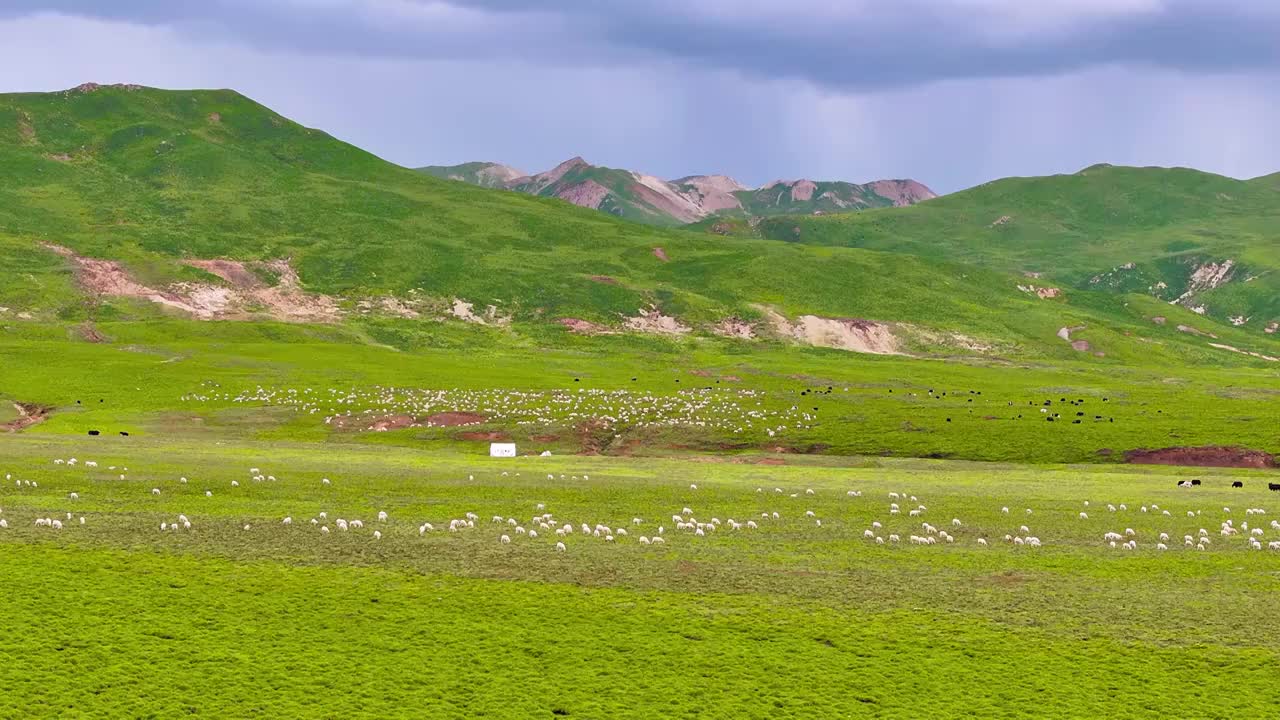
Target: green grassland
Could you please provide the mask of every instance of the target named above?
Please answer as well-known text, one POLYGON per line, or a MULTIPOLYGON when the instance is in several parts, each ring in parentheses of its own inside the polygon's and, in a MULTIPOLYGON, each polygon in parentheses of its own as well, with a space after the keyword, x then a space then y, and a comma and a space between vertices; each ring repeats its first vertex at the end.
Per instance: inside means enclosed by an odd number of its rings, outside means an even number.
POLYGON ((497 432, 520 442, 522 450, 670 455, 692 452, 861 454, 1033 462, 1117 462, 1127 449, 1232 444, 1272 452, 1280 451, 1279 378, 1265 368, 1118 366, 1099 368, 1090 363, 1005 362, 971 363, 852 354, 835 350, 751 347, 730 340, 568 336, 555 350, 504 332, 437 324, 434 334, 408 351, 371 341, 375 329, 262 323, 165 321, 102 323, 96 328, 109 342, 74 341, 75 328, 44 326, 44 336, 7 337, 0 344, 0 398, 54 408, 52 416, 26 433, 82 435, 90 430, 176 437, 273 439, 431 447, 450 452, 484 453, 488 443, 461 433, 497 432), (324 417, 367 411, 371 419, 406 413, 420 419, 441 411, 477 411, 488 419, 476 426, 404 428, 364 433, 369 424, 326 425, 324 417), (712 408, 688 416, 675 411, 646 419, 620 417, 620 407, 713 402, 712 408), (315 392, 317 412, 283 397, 234 403, 240 394, 256 395, 259 386, 269 392, 315 392), (553 398, 613 393, 612 408, 598 403, 571 408, 553 398), (403 405, 404 398, 427 392, 450 392, 429 410, 403 405), (493 403, 527 393, 538 396, 510 401, 525 409, 509 413, 493 403), (381 402, 378 387, 400 388, 401 401, 381 402), (328 403, 332 390, 357 396, 349 405, 328 403), (757 410, 771 416, 745 426, 742 412, 757 410), (608 432, 583 429, 599 418, 612 418, 608 432), (489 393, 490 405, 476 405, 466 393, 489 393))
POLYGON ((1241 537, 1219 537, 1220 521, 1267 526, 1244 510, 1270 501, 1258 472, 1200 471, 1205 484, 1193 491, 1174 487, 1189 471, 988 465, 910 460, 810 460, 784 468, 678 460, 560 457, 501 460, 284 442, 203 443, 170 438, 29 436, 0 438, 4 472, 36 485, 0 484, 0 571, 4 576, 0 713, 28 717, 159 716, 176 713, 218 716, 493 717, 961 717, 1203 718, 1267 714, 1277 701, 1276 553, 1247 550, 1241 537), (545 511, 576 528, 558 554, 553 533, 532 540, 489 516, 528 519, 545 511), (667 521, 686 506, 698 520, 722 519, 721 529, 699 538, 667 521), (907 542, 923 519, 953 534, 956 543, 921 547, 907 542), (890 491, 928 507, 921 518, 889 515, 890 491), (582 522, 630 529, 611 543, 576 531, 582 522), (1136 532, 1137 551, 1110 549, 1101 536, 1130 528, 1136 532), (1016 547, 1002 540, 1025 524, 1044 543, 1040 548, 1016 547), (875 520, 903 542, 880 546, 862 536, 875 520), (1212 542, 1204 552, 1183 546, 1181 537, 1208 528, 1212 542), (364 529, 319 533, 338 518, 364 519, 364 529), (477 514, 475 528, 447 533, 448 521, 477 514), (64 518, 63 530, 33 526, 32 517, 64 518), (759 521, 759 529, 728 530, 728 519, 759 521), (640 545, 665 524, 665 546, 640 545), (183 514, 190 530, 159 531, 183 514), (1172 537, 1168 552, 1154 549, 1160 531, 1172 537), (253 467, 276 480, 252 481, 253 467))
MULTIPOLYGON (((910 208, 750 222, 724 219, 723 235, 634 224, 562 202, 428 178, 290 121, 234 92, 114 87, 0 97, 0 422, 0 535, 0 717, 365 717, 1174 718, 1265 717, 1280 703, 1277 581, 1276 472, 1125 465, 1128 450, 1229 445, 1280 455, 1280 375, 1280 336, 1263 330, 1276 313, 1276 179, 1242 182, 1191 172, 1096 167, 1072 177, 1002 181, 910 208), (242 320, 199 321, 149 300, 97 291, 55 246, 121 265, 135 281, 157 289, 224 281, 184 260, 288 261, 306 292, 328 294, 343 313, 332 322, 284 323, 262 311, 242 320), (876 320, 904 330, 903 356, 813 348, 764 332, 751 341, 716 337, 711 328, 728 317, 765 324, 768 313, 876 320), (408 296, 495 306, 511 323, 480 325, 440 313, 410 317, 356 311, 363 302, 408 296), (556 320, 577 317, 613 330, 650 305, 692 327, 688 334, 573 334, 556 320), (1235 260, 1233 281, 1197 295, 1209 308, 1202 316, 1149 289, 1182 293, 1196 264, 1235 260), (575 526, 561 553, 549 528, 536 539, 490 517, 516 518, 524 529, 543 511, 575 526), (668 521, 685 509, 720 526, 701 537, 668 521), (1029 270, 1064 292, 1046 300, 1018 288, 1029 270), (955 536, 954 543, 912 544, 924 521, 955 536), (520 458, 488 459, 492 440, 516 441, 520 458), (1133 529, 1137 550, 1111 548, 1103 534, 1133 529), (1262 529, 1263 551, 1220 529, 1262 529), (614 542, 581 534, 581 522, 615 529, 614 542), (1005 542, 1005 535, 1039 537, 1041 548, 1005 542), (336 518, 362 519, 365 527, 341 531, 336 518), (1181 540, 1206 529, 1204 551, 1181 540), (640 545, 663 525, 664 545, 640 545), (446 530, 470 512, 476 527, 446 530), (184 515, 192 527, 161 532, 184 515)), ((246 265, 266 288, 283 282, 280 266, 246 265)))

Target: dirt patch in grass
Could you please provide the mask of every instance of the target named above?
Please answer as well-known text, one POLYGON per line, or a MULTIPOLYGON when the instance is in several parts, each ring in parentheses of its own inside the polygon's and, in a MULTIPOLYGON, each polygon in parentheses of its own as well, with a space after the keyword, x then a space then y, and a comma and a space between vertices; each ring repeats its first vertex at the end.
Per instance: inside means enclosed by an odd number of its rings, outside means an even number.
POLYGON ((330 297, 303 291, 297 274, 285 259, 253 264, 272 273, 280 281, 274 286, 267 286, 245 263, 227 260, 186 260, 185 264, 208 272, 227 282, 229 287, 200 283, 177 283, 161 288, 153 288, 135 280, 119 262, 79 256, 71 249, 45 242, 45 248, 67 259, 73 264, 79 285, 90 295, 138 298, 178 310, 201 320, 226 319, 249 319, 254 315, 253 308, 260 308, 272 318, 289 322, 337 322, 341 314, 335 301, 330 297))
POLYGON ((591 418, 578 423, 573 430, 580 448, 579 453, 586 455, 597 455, 606 451, 613 439, 613 432, 609 422, 601 418, 591 418))
POLYGON ((1211 333, 1203 331, 1191 326, 1183 324, 1180 324, 1176 326, 1177 331, 1201 337, 1208 337, 1216 339, 1218 337, 1211 333))
POLYGON ((829 449, 829 445, 818 443, 799 446, 784 446, 780 445, 766 446, 763 449, 768 452, 782 454, 820 454, 829 449))
POLYGON ((712 328, 712 332, 723 337, 742 339, 749 340, 755 338, 755 329, 752 324, 739 318, 731 317, 723 320, 718 323, 712 328))
POLYGON ((31 116, 25 111, 19 111, 17 118, 17 130, 22 143, 30 145, 38 143, 36 132, 32 122, 31 116))
POLYGON ((988 580, 994 585, 1008 587, 1022 585, 1030 579, 1025 575, 1012 571, 1006 571, 988 576, 988 580))
POLYGON ((593 281, 599 283, 611 285, 619 285, 618 280, 610 276, 604 275, 592 275, 588 277, 593 281))
POLYGON ((432 414, 425 419, 427 423, 434 426, 448 427, 479 424, 487 420, 487 416, 481 414, 468 412, 444 412, 432 414))
POLYGON ((1280 357, 1276 357, 1250 351, 1243 350, 1230 345, 1218 343, 1207 343, 1212 347, 1254 357, 1272 362, 1280 362, 1280 357))
POLYGON ((52 414, 53 408, 33 403, 14 402, 13 407, 18 414, 18 418, 7 423, 0 424, 0 431, 9 432, 16 432, 40 423, 47 419, 52 414))
POLYGON ((456 318, 468 322, 483 325, 491 325, 504 327, 510 324, 512 318, 501 314, 495 305, 488 305, 481 315, 474 312, 474 304, 456 298, 452 301, 451 314, 456 318))
POLYGON ((651 307, 647 309, 642 308, 637 316, 624 318, 624 325, 630 330, 646 333, 673 335, 680 335, 688 333, 692 330, 672 316, 667 316, 655 307, 651 307))
POLYGON ((906 354, 901 350, 899 341, 889 325, 869 320, 852 318, 828 318, 811 315, 802 315, 793 322, 772 308, 761 306, 776 334, 816 347, 825 347, 870 354, 906 354))
POLYGON ((589 335, 612 334, 613 331, 602 325, 588 321, 576 318, 561 318, 557 321, 571 332, 578 334, 589 335))
POLYGON ((1277 468, 1275 457, 1267 452, 1238 447, 1216 446, 1202 446, 1200 447, 1175 447, 1159 449, 1139 449, 1126 451, 1124 455, 1126 462, 1137 464, 1150 464, 1207 467, 1260 468, 1277 468))
POLYGON ((108 341, 108 338, 99 332, 93 322, 87 321, 78 326, 78 331, 82 339, 87 342, 94 343, 103 343, 108 341))
POLYGON ((653 252, 654 256, 663 262, 668 262, 669 259, 662 247, 654 247, 653 252))
POLYGON ((510 441, 510 436, 508 433, 497 431, 484 432, 480 431, 473 431, 469 432, 456 433, 455 437, 460 440, 471 441, 510 441))

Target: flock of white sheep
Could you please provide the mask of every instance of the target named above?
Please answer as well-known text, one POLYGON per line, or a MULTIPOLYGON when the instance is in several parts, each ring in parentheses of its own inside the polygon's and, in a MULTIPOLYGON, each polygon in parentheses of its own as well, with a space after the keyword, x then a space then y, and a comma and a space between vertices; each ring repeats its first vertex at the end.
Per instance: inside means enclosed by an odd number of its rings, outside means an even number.
MULTIPOLYGON (((874 518, 862 532, 862 539, 880 545, 909 544, 919 546, 966 544, 987 549, 999 541, 1013 547, 1041 548, 1045 543, 1029 526, 1030 520, 1008 522, 1008 532, 974 531, 960 517, 930 521, 931 512, 917 495, 891 490, 882 505, 857 490, 846 490, 844 504, 857 503, 850 511, 826 525, 815 510, 803 507, 820 492, 810 488, 796 492, 756 487, 758 518, 699 517, 689 505, 671 509, 669 533, 666 522, 633 517, 626 523, 604 522, 599 519, 559 517, 537 502, 532 515, 494 514, 486 524, 475 511, 437 522, 443 533, 483 532, 488 525, 501 545, 542 540, 559 552, 567 552, 571 538, 615 544, 635 537, 640 546, 661 546, 674 537, 704 538, 720 533, 754 533, 785 526, 784 520, 810 524, 813 529, 839 532, 839 525, 850 526, 848 515, 870 511, 874 518)), ((1133 551, 1145 546, 1162 552, 1178 545, 1172 539, 1181 535, 1182 546, 1202 551, 1210 549, 1214 541, 1208 528, 1196 527, 1185 533, 1174 529, 1178 516, 1154 503, 1138 506, 1136 513, 1167 527, 1141 534, 1120 518, 1131 512, 1126 504, 1107 504, 1105 517, 1115 526, 1100 533, 1101 542, 1108 547, 1133 551)), ((1266 535, 1280 536, 1280 521, 1267 521, 1265 508, 1248 507, 1238 526, 1230 508, 1222 507, 1215 532, 1224 548, 1236 541, 1247 549, 1280 551, 1280 542, 1266 535)), ((322 535, 362 531, 366 525, 361 518, 330 517, 330 511, 320 511, 306 524, 322 535)), ((72 525, 86 525, 86 516, 67 511, 56 517, 44 513, 34 519, 34 526, 57 531, 72 525)), ((191 531, 193 523, 186 513, 158 519, 159 532, 191 531)), ((378 511, 370 537, 374 542, 383 539, 383 529, 400 529, 386 510, 378 511)), ((97 462, 58 458, 52 464, 71 470, 79 465, 89 471, 99 468, 97 462)), ((254 483, 275 483, 277 478, 254 467, 248 470, 247 479, 254 483)), ((1189 508, 1185 517, 1195 526, 1215 513, 1189 508)), ((1073 522, 1095 524, 1088 512, 1091 502, 1085 499, 1073 522)), ((38 489, 37 481, 17 479, 10 473, 4 477, 20 489, 38 489)), ((418 536, 437 531, 437 523, 414 521, 418 536)), ((80 492, 70 491, 66 499, 73 504, 80 499, 80 492)), ((1078 532, 1062 537, 1064 543, 1078 542, 1078 532)), ((292 514, 277 521, 284 526, 294 526, 292 514)), ((0 530, 10 527, 0 507, 0 530)), ((688 497, 698 497, 698 485, 690 484, 688 497)), ((1001 518, 1013 514, 1007 505, 998 509, 1001 518)), ((1030 519, 1036 512, 1027 507, 1018 513, 1030 519)), ((151 496, 162 495, 160 486, 150 489, 151 496)), ((121 467, 118 477, 124 481, 128 468, 121 467)), ((240 481, 230 480, 230 489, 240 488, 240 481)), ((321 486, 332 485, 330 478, 321 478, 321 486)), ((578 482, 578 475, 558 477, 578 482)), ((185 476, 177 479, 179 485, 189 484, 185 476)), ((253 523, 244 523, 243 530, 251 531, 253 523)), ((205 489, 204 497, 212 497, 213 490, 205 489)), ((105 469, 115 475, 116 465, 105 469)))
POLYGON ((527 391, 499 390, 432 390, 412 388, 378 387, 370 389, 255 388, 234 394, 209 385, 202 391, 182 396, 184 402, 275 405, 293 408, 300 413, 323 416, 323 422, 357 430, 374 431, 386 429, 379 421, 389 417, 406 416, 415 419, 408 427, 431 427, 430 416, 441 412, 482 415, 486 422, 519 426, 572 425, 581 422, 599 422, 611 426, 643 428, 681 426, 706 428, 736 434, 759 434, 775 437, 790 430, 809 428, 816 418, 812 411, 792 404, 771 402, 765 391, 727 388, 693 388, 666 393, 578 388, 571 390, 527 391))

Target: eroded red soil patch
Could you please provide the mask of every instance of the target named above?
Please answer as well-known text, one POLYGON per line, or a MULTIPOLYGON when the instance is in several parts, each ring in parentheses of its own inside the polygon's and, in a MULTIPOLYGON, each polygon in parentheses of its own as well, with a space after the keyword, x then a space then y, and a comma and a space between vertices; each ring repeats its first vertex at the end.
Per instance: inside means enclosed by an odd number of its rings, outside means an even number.
POLYGON ((0 425, 0 431, 11 432, 16 432, 44 421, 52 412, 52 408, 47 407, 32 403, 14 402, 13 406, 20 416, 16 419, 0 425))
POLYGON ((1204 446, 1202 447, 1177 447, 1158 449, 1138 449, 1125 452, 1125 460, 1130 463, 1208 467, 1273 468, 1277 466, 1274 456, 1266 452, 1238 447, 1204 446))

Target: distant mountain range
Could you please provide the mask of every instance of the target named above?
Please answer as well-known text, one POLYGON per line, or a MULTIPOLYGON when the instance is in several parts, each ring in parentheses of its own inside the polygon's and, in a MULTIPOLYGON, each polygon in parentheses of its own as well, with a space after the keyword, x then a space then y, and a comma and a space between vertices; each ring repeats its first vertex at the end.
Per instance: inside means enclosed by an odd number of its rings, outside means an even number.
POLYGON ((937 196, 927 186, 913 180, 879 180, 864 184, 802 180, 786 181, 778 180, 758 188, 747 188, 726 175, 692 175, 669 181, 635 171, 591 165, 577 156, 547 171, 531 175, 508 166, 490 162, 472 162, 459 165, 422 167, 418 171, 437 177, 542 196, 553 197, 635 221, 666 225, 692 223, 713 216, 767 216, 793 214, 820 214, 882 207, 911 205, 937 196))

